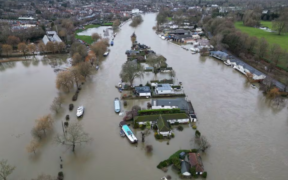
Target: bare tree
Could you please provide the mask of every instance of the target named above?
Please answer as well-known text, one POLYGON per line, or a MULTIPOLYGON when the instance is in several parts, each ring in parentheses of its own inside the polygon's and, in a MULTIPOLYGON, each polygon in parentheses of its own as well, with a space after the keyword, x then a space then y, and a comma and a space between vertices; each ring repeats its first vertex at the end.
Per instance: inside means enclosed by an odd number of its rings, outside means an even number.
POLYGON ((86 77, 89 77, 90 76, 92 72, 92 68, 90 67, 92 67, 89 62, 82 62, 78 64, 79 73, 86 79, 86 77))
POLYGON ((0 162, 0 179, 2 180, 6 180, 9 175, 12 174, 13 170, 14 172, 15 166, 10 166, 7 162, 7 160, 2 159, 0 162))
POLYGON ((42 132, 35 127, 33 127, 33 130, 32 128, 31 133, 33 137, 38 139, 41 140, 42 140, 43 134, 42 132))
POLYGON ((60 90, 63 90, 64 92, 68 92, 72 89, 74 85, 73 76, 70 71, 66 70, 66 71, 59 72, 57 76, 56 83, 56 88, 60 90))
POLYGON ((87 55, 87 49, 85 45, 78 42, 74 42, 71 46, 70 51, 71 56, 75 54, 75 53, 79 53, 82 58, 84 59, 87 55))
POLYGON ((71 123, 67 129, 67 131, 66 135, 57 135, 56 140, 56 142, 63 144, 61 143, 65 143, 64 144, 72 146, 72 150, 74 153, 75 149, 75 146, 78 144, 86 143, 92 140, 87 133, 84 132, 82 126, 79 122, 75 122, 77 123, 71 123))
POLYGON ((203 152, 204 152, 210 147, 210 143, 208 141, 206 137, 201 135, 199 138, 196 138, 196 142, 199 146, 199 149, 203 152))
POLYGON ((45 116, 44 116, 36 120, 36 129, 40 131, 43 131, 44 134, 46 134, 46 131, 52 129, 53 119, 52 119, 50 114, 45 116))
POLYGON ((102 38, 101 35, 100 35, 97 33, 93 33, 91 37, 92 37, 92 38, 95 42, 102 38))
POLYGON ((119 27, 120 23, 120 21, 118 19, 114 21, 113 24, 113 31, 117 31, 119 27))
POLYGON ((257 46, 258 40, 256 37, 251 37, 246 41, 246 45, 248 52, 253 53, 257 46))
POLYGON ((14 36, 9 36, 7 39, 7 44, 8 44, 14 47, 18 45, 20 41, 20 39, 18 37, 14 36))
POLYGON ((243 24, 246 26, 254 27, 255 26, 259 26, 260 24, 260 14, 257 12, 253 10, 249 10, 245 11, 243 19, 243 24))
POLYGON ((90 47, 91 49, 95 54, 97 59, 99 60, 103 59, 103 54, 106 52, 109 45, 108 39, 101 39, 101 40, 95 43, 90 47))
POLYGON ((3 45, 2 46, 2 50, 6 55, 7 57, 12 51, 13 50, 11 45, 5 44, 3 45))
POLYGON ((132 23, 131 21, 130 26, 135 27, 136 27, 143 22, 143 19, 141 15, 137 16, 136 16, 132 18, 132 23))
POLYGON ((130 82, 130 85, 133 86, 133 83, 134 79, 138 77, 141 78, 144 76, 144 66, 134 62, 130 61, 128 61, 122 65, 122 69, 120 74, 120 78, 125 82, 130 82))
POLYGON ((39 50, 40 52, 44 52, 46 49, 46 45, 42 42, 41 41, 38 45, 39 50))
POLYGON ((284 54, 283 51, 279 45, 275 44, 273 44, 270 50, 270 60, 273 62, 269 65, 269 69, 268 69, 270 73, 273 69, 273 68, 277 67, 278 64, 280 59, 281 59, 284 54))
POLYGON ((28 50, 27 45, 26 44, 22 42, 23 43, 19 43, 18 46, 18 50, 22 52, 25 57, 28 50))
POLYGON ((28 46, 28 48, 29 52, 33 54, 33 56, 36 50, 36 45, 34 43, 30 43, 28 46))
POLYGON ((40 175, 36 178, 30 179, 33 180, 57 180, 57 178, 55 177, 53 177, 49 175, 42 174, 40 175))
POLYGON ((51 110, 56 112, 57 113, 58 113, 64 100, 65 99, 61 96, 57 96, 59 97, 55 97, 52 104, 50 108, 51 110))
POLYGON ((78 68, 79 67, 72 67, 69 69, 71 72, 72 78, 75 83, 77 88, 80 87, 81 82, 85 81, 85 79, 81 74, 78 68))
POLYGON ((66 46, 64 42, 60 42, 58 45, 59 51, 62 52, 65 50, 66 46))
POLYGON ((288 31, 288 15, 287 8, 286 10, 281 12, 280 17, 276 19, 273 21, 272 22, 272 29, 278 33, 278 35, 281 35, 281 33, 286 32, 288 31))
POLYGON ((256 54, 258 58, 258 59, 262 59, 267 55, 268 45, 267 40, 266 42, 265 38, 262 37, 259 42, 256 52, 256 54))
POLYGON ((28 146, 26 148, 27 152, 31 153, 32 151, 35 155, 36 154, 36 150, 38 149, 40 145, 38 141, 36 140, 32 140, 28 146))
POLYGON ((134 32, 131 36, 131 41, 133 46, 134 43, 137 39, 137 37, 135 33, 134 32))
POLYGON ((73 54, 72 60, 72 64, 73 66, 79 64, 77 63, 83 62, 83 60, 80 54, 78 53, 74 53, 76 54, 73 54))
POLYGON ((162 67, 166 67, 167 65, 166 60, 163 56, 155 55, 149 55, 149 56, 146 61, 146 63, 152 67, 153 67, 153 73, 156 75, 154 76, 158 75, 156 74, 160 72, 160 68, 162 67))
POLYGON ((46 49, 45 47, 46 51, 50 52, 54 52, 55 51, 54 44, 53 42, 49 41, 46 45, 46 49))

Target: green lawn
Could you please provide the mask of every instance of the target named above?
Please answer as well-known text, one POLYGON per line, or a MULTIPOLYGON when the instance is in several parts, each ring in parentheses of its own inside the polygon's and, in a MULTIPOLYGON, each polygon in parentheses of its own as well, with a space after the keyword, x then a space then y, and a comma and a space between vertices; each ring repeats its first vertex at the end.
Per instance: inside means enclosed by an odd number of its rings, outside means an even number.
POLYGON ((108 22, 106 23, 101 24, 104 26, 113 26, 113 22, 108 22))
POLYGON ((269 27, 267 28, 272 29, 272 22, 270 21, 261 21, 261 25, 265 27, 269 27))
POLYGON ((172 21, 172 17, 167 17, 168 22, 169 21, 172 21))
POLYGON ((78 33, 88 29, 91 28, 96 28, 101 26, 99 25, 95 25, 92 24, 84 26, 84 29, 76 30, 75 33, 75 38, 82 40, 88 44, 92 44, 94 42, 91 36, 79 35, 77 35, 78 33))

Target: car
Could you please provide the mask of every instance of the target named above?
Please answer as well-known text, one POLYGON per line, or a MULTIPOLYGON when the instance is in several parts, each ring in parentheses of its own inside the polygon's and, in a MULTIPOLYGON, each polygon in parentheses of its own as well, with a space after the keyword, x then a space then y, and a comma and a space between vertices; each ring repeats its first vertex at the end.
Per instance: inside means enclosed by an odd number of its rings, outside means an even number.
POLYGON ((77 109, 77 114, 76 112, 77 117, 79 117, 83 116, 84 112, 84 106, 79 106, 77 109))

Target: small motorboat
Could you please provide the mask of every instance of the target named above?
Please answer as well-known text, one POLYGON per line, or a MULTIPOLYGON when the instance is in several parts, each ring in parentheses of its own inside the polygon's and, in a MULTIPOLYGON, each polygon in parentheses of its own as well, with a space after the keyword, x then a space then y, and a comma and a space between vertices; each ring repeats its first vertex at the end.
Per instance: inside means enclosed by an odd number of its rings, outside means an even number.
POLYGON ((99 68, 98 64, 96 67, 96 70, 100 69, 99 68))
POLYGON ((131 143, 137 143, 138 141, 136 137, 127 125, 123 125, 122 128, 122 129, 124 132, 126 136, 129 140, 131 143))
POLYGON ((119 113, 121 110, 120 102, 119 98, 115 98, 114 103, 114 109, 116 113, 119 113))
POLYGON ((255 84, 252 84, 251 86, 252 88, 256 88, 255 84))
POLYGON ((107 57, 109 55, 109 51, 107 51, 102 55, 105 57, 107 57))
POLYGON ((84 112, 84 106, 81 106, 77 108, 77 114, 76 112, 77 117, 79 117, 83 116, 84 112))
POLYGON ((112 40, 110 44, 112 47, 114 44, 114 42, 112 40))

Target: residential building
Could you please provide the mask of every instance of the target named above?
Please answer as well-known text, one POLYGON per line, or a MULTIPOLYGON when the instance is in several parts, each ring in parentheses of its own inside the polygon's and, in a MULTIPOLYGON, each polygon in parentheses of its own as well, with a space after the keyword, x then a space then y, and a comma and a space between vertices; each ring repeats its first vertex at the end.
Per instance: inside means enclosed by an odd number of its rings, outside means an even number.
POLYGON ((159 95, 169 94, 173 94, 175 93, 173 89, 170 84, 158 84, 156 88, 155 89, 155 93, 159 95))
POLYGON ((181 173, 182 175, 187 177, 191 176, 191 173, 189 172, 190 168, 190 164, 187 162, 183 160, 181 162, 181 173))
POLYGON ((202 174, 204 172, 204 168, 200 158, 201 158, 200 155, 201 154, 195 153, 189 153, 188 156, 191 167, 194 167, 196 171, 197 174, 202 174))
POLYGON ((149 86, 136 86, 135 88, 135 92, 137 96, 143 97, 147 96, 145 97, 150 97, 151 95, 151 90, 149 86))
POLYGON ((51 41, 52 42, 58 42, 58 43, 62 42, 61 38, 59 37, 56 31, 46 31, 46 35, 44 36, 42 40, 45 45, 49 42, 51 41))

